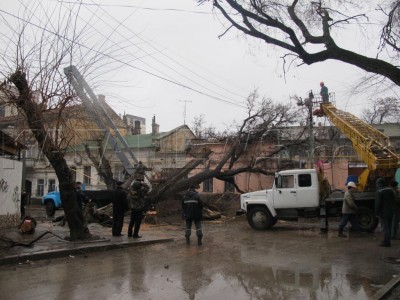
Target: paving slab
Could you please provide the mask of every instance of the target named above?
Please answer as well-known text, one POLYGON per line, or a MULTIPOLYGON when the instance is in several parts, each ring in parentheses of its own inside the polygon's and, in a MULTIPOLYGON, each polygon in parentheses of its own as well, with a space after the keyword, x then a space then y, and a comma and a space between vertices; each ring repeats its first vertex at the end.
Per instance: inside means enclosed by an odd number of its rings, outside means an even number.
MULTIPOLYGON (((69 234, 69 229, 67 225, 63 226, 47 220, 39 220, 34 234, 21 234, 17 228, 4 229, 0 230, 0 265, 19 263, 29 261, 62 257, 73 255, 80 255, 92 252, 104 251, 135 246, 169 242, 173 240, 171 236, 158 230, 153 229, 149 230, 150 225, 144 224, 141 228, 141 232, 142 238, 136 239, 127 236, 127 233, 120 237, 113 237, 111 233, 111 228, 94 223, 87 225, 93 237, 90 241, 77 241, 71 242, 65 239, 69 234), (23 246, 31 244, 32 242, 32 246, 23 246)), ((127 226, 125 225, 125 231, 127 226)))

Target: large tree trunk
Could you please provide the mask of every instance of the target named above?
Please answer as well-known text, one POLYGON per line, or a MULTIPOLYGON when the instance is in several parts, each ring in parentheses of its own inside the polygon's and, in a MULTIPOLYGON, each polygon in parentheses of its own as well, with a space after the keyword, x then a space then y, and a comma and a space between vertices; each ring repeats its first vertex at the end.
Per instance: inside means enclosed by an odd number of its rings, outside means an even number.
POLYGON ((15 99, 17 105, 25 114, 28 125, 38 144, 54 169, 58 178, 61 197, 65 214, 70 230, 70 240, 83 239, 89 237, 90 233, 84 225, 82 212, 79 207, 76 199, 75 186, 73 179, 72 173, 68 166, 61 150, 57 147, 52 139, 48 136, 43 122, 41 106, 34 102, 34 99, 25 74, 19 70, 10 76, 10 80, 17 88, 19 92, 18 98, 15 99))

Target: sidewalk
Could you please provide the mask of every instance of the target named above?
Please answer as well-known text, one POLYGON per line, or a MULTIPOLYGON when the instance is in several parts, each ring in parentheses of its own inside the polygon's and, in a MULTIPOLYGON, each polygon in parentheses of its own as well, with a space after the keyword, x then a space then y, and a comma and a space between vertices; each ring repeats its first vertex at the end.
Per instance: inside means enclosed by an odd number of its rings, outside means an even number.
POLYGON ((22 263, 29 261, 69 256, 82 255, 91 252, 96 252, 156 243, 161 243, 173 241, 172 235, 166 233, 166 232, 147 224, 142 224, 140 233, 143 237, 139 239, 127 238, 127 225, 125 222, 123 232, 124 236, 114 238, 111 234, 111 228, 94 223, 89 224, 88 227, 93 237, 93 240, 72 242, 66 241, 64 238, 69 235, 69 229, 67 225, 61 226, 50 221, 46 221, 39 220, 34 234, 20 234, 17 228, 6 229, 0 230, 0 265, 22 263), (40 238, 30 247, 16 245, 12 246, 11 241, 18 243, 28 244, 38 238, 40 238))

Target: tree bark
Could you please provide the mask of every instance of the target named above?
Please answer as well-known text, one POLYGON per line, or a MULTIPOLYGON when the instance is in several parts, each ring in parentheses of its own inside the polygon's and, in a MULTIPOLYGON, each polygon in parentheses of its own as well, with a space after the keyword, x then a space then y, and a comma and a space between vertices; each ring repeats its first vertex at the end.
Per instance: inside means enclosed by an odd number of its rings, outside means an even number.
MULTIPOLYGON (((353 65, 366 71, 386 77, 399 87, 400 85, 400 69, 395 65, 391 63, 377 58, 373 58, 338 47, 330 34, 331 27, 329 22, 334 20, 329 18, 328 9, 322 9, 318 12, 321 19, 321 27, 323 34, 319 36, 313 36, 310 32, 305 24, 298 16, 295 9, 299 0, 293 0, 292 4, 287 6, 287 10, 289 17, 296 25, 301 32, 298 36, 291 26, 285 24, 286 22, 280 20, 278 16, 274 14, 275 10, 264 10, 264 1, 251 1, 252 9, 244 7, 239 0, 213 0, 214 6, 219 9, 226 19, 236 28, 246 34, 262 40, 269 44, 274 45, 293 53, 306 64, 310 65, 316 63, 331 59, 341 61, 345 63, 353 65), (307 43, 318 44, 326 47, 326 50, 321 51, 314 53, 307 52, 300 41, 304 41, 307 43), (231 8, 242 16, 241 22, 233 18, 234 14, 226 10, 222 3, 227 3, 231 8), (276 38, 279 34, 283 34, 284 38, 276 38), (259 28, 268 28, 264 31, 259 28)), ((342 20, 336 20, 336 23, 345 22, 342 20)), ((278 8, 278 4, 271 4, 271 6, 276 5, 278 8)), ((359 15, 354 17, 355 18, 363 15, 359 15)))
POLYGON ((28 125, 38 144, 54 169, 59 181, 60 194, 62 201, 63 207, 70 231, 70 240, 84 239, 89 237, 90 233, 84 225, 82 212, 77 203, 74 183, 72 173, 68 166, 60 149, 56 147, 54 143, 47 134, 43 121, 41 107, 34 101, 30 87, 26 78, 26 74, 19 70, 10 76, 10 81, 17 87, 19 94, 15 104, 24 112, 28 125))

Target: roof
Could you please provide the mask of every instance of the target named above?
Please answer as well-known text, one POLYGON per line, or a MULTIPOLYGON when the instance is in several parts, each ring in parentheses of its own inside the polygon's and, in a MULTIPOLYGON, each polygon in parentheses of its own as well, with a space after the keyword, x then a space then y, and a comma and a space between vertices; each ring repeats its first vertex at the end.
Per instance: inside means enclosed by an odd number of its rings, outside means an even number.
POLYGON ((290 170, 284 170, 277 172, 281 175, 285 175, 290 174, 288 175, 295 174, 312 173, 316 173, 316 170, 314 169, 294 169, 290 170))
POLYGON ((150 133, 151 134, 130 135, 124 136, 124 138, 128 144, 130 148, 149 148, 153 146, 153 140, 158 140, 164 138, 170 134, 170 132, 163 132, 154 134, 150 133))
MULTIPOLYGON (((128 145, 132 149, 142 149, 156 147, 159 145, 153 141, 157 141, 166 138, 171 135, 178 131, 186 128, 191 132, 190 128, 186 125, 182 125, 170 131, 166 132, 162 132, 154 134, 150 133, 149 134, 129 135, 123 136, 128 145)), ((84 145, 82 144, 74 147, 73 146, 73 151, 84 151, 84 145)), ((87 141, 86 143, 89 147, 92 146, 96 147, 96 141, 87 141)), ((107 150, 111 149, 111 145, 107 145, 107 150)), ((120 142, 117 143, 122 146, 120 142)), ((70 147, 69 151, 72 150, 70 147)))
POLYGON ((16 141, 10 136, 2 131, 0 131, 0 142, 1 140, 0 147, 0 152, 1 154, 10 155, 16 155, 20 149, 22 149, 26 147, 20 143, 16 141))

